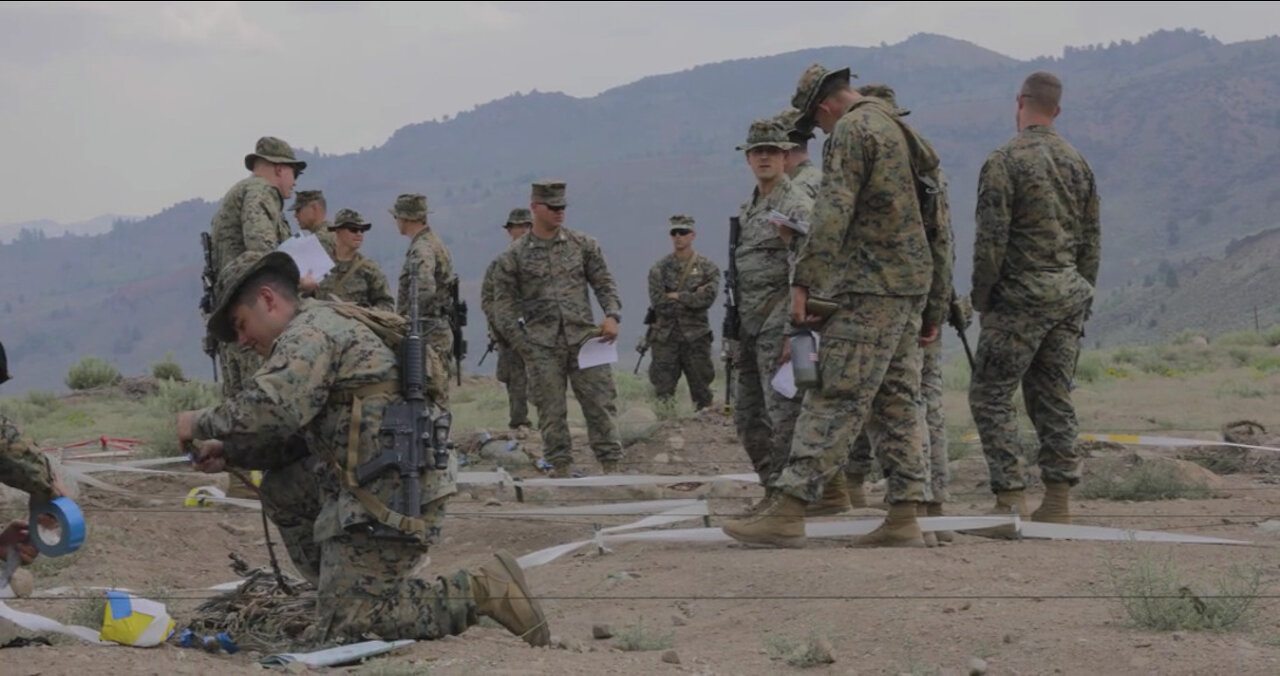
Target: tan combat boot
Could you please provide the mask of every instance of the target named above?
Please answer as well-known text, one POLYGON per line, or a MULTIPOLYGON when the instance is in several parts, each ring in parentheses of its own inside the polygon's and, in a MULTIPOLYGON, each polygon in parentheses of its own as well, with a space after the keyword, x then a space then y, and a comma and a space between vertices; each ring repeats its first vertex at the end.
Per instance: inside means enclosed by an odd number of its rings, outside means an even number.
POLYGON ((823 493, 818 502, 807 505, 806 510, 806 516, 822 516, 838 514, 847 511, 850 507, 850 498, 846 490, 846 478, 843 472, 837 472, 826 485, 823 493))
MULTIPOLYGON (((945 516, 943 512, 943 506, 941 502, 933 502, 926 505, 927 509, 926 516, 933 517, 940 517, 945 516)), ((937 540, 941 543, 951 543, 954 539, 954 533, 948 530, 934 531, 937 540)))
POLYGON ((563 465, 555 465, 548 474, 549 478, 571 478, 571 464, 565 464, 563 465))
MULTIPOLYGON (((996 504, 986 515, 1008 515, 1016 512, 1020 518, 1025 520, 1029 518, 1023 490, 1014 490, 1012 491, 1001 491, 996 494, 997 499, 996 504)), ((1014 539, 1019 536, 1012 523, 1005 525, 979 529, 965 530, 960 532, 976 536, 1003 539, 1014 539)))
MULTIPOLYGON (((934 532, 921 530, 922 538, 926 547, 932 548, 938 546, 939 542, 937 537, 934 532)), ((928 509, 927 504, 922 502, 918 504, 916 513, 917 517, 924 517, 928 516, 928 509)))
POLYGON ((1032 514, 1031 521, 1064 524, 1071 524, 1069 509, 1069 496, 1070 484, 1063 482, 1046 482, 1046 492, 1042 503, 1032 514))
POLYGON ((748 518, 756 515, 769 506, 776 497, 776 491, 770 488, 766 488, 765 495, 757 501, 749 506, 744 512, 744 517, 748 518))
POLYGON ((855 540, 851 547, 925 547, 925 541, 916 519, 919 502, 908 501, 892 504, 889 508, 885 521, 873 531, 855 540))
POLYGON ((737 540, 748 544, 767 545, 778 547, 801 548, 805 546, 805 503, 799 499, 784 492, 778 492, 765 508, 756 514, 745 519, 726 522, 722 527, 723 532, 737 540))
POLYGON ((849 500, 850 507, 854 509, 864 509, 868 507, 864 492, 865 475, 850 473, 846 475, 846 490, 849 500))
POLYGON ((483 566, 471 576, 472 590, 476 605, 477 615, 491 618, 532 646, 547 646, 550 642, 549 626, 537 600, 532 596, 522 571, 514 558, 504 550, 494 553, 501 566, 501 570, 495 571, 483 566))

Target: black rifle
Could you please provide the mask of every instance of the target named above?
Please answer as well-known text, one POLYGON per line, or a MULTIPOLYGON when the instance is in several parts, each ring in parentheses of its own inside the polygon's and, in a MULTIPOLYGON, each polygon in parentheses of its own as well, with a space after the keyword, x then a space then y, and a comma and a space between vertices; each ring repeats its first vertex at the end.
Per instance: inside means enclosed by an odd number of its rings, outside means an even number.
POLYGON ((453 352, 456 368, 456 384, 461 386, 462 361, 465 357, 467 352, 467 344, 463 336, 462 328, 466 326, 468 309, 465 301, 459 299, 459 288, 460 282, 455 275, 451 288, 451 303, 449 312, 451 328, 453 337, 453 352))
MULTIPOLYGON (((421 489, 419 478, 423 472, 431 469, 443 471, 449 467, 449 435, 452 415, 446 411, 433 421, 426 397, 426 369, 420 310, 418 302, 417 269, 410 272, 409 330, 401 345, 401 402, 386 407, 379 430, 381 454, 356 468, 356 481, 361 487, 387 470, 395 470, 401 478, 401 489, 393 499, 389 509, 399 514, 415 519, 420 516, 421 489), (428 452, 433 452, 433 463, 428 463, 428 452)), ((420 540, 416 535, 397 530, 379 522, 369 526, 369 535, 375 538, 415 542, 420 540)))
POLYGON ((656 321, 656 313, 653 307, 648 307, 643 323, 648 327, 642 339, 636 348, 639 355, 633 374, 638 374, 638 370, 645 355, 650 346, 649 343, 653 328, 656 321))
POLYGON ((738 341, 740 337, 740 320, 737 301, 737 287, 738 277, 736 263, 736 253, 741 233, 740 218, 731 216, 729 232, 729 252, 728 265, 725 277, 725 312, 722 329, 722 355, 725 365, 725 407, 728 411, 731 405, 733 357, 728 341, 738 341))
POLYGON ((974 358, 969 345, 965 331, 966 327, 964 323, 960 306, 957 296, 953 288, 949 305, 948 322, 957 332, 961 341, 972 373, 974 366, 974 358))
MULTIPOLYGON (((217 272, 213 264, 211 235, 207 232, 202 232, 200 236, 204 257, 204 267, 201 277, 203 292, 199 305, 206 318, 214 311, 216 276, 217 272)), ((216 383, 218 376, 217 356, 218 352, 218 342, 211 334, 206 333, 202 343, 203 351, 210 357, 213 364, 213 378, 216 383)))

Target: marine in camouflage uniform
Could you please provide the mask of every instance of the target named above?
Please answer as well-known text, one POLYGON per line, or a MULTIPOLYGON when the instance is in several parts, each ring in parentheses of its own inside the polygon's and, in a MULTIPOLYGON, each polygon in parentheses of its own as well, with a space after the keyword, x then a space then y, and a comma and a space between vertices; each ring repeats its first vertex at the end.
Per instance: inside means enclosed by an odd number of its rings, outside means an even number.
POLYGON ((335 255, 334 241, 335 237, 331 229, 331 224, 327 218, 327 201, 321 190, 305 190, 297 192, 294 203, 289 209, 294 212, 297 223, 300 229, 315 235, 331 258, 335 255))
MULTIPOLYGON (((253 175, 240 180, 228 190, 212 220, 210 231, 213 269, 218 272, 244 251, 273 251, 292 235, 283 213, 283 203, 291 194, 297 178, 305 169, 308 163, 297 160, 290 145, 276 137, 261 137, 256 144, 255 151, 245 156, 244 165, 253 175)), ((222 344, 218 351, 223 380, 222 396, 234 394, 261 363, 261 358, 233 342, 222 344)))
MULTIPOLYGON (((60 495, 55 476, 46 454, 38 450, 35 444, 23 436, 17 425, 0 413, 0 483, 28 492, 31 504, 45 503, 60 495)), ((7 354, 0 343, 0 385, 11 379, 7 366, 7 354)))
POLYGON ((775 121, 787 132, 788 139, 796 146, 787 152, 786 159, 787 172, 792 182, 802 189, 811 199, 815 199, 822 179, 822 173, 809 157, 807 143, 815 136, 811 130, 798 130, 795 125, 801 113, 793 107, 785 110, 775 117, 775 121))
POLYGON ((409 314, 409 284, 411 271, 417 269, 419 313, 425 327, 423 345, 427 352, 428 396, 443 405, 447 405, 451 380, 453 376, 453 336, 448 316, 452 302, 451 289, 458 281, 452 262, 451 253, 427 222, 428 207, 427 198, 421 194, 400 194, 390 212, 395 219, 400 233, 411 239, 398 280, 399 285, 396 300, 396 312, 407 318, 409 314))
POLYGON ((1093 171, 1082 155, 1057 133, 1052 124, 1060 110, 1061 81, 1051 73, 1037 72, 1025 79, 1017 103, 1018 134, 989 155, 979 175, 971 300, 981 325, 969 395, 970 407, 988 464, 991 488, 998 500, 993 513, 1007 513, 1015 508, 1026 518, 1024 471, 1013 399, 1019 384, 1039 442, 1038 464, 1047 489, 1043 504, 1029 517, 1034 520, 1069 524, 1068 490, 1080 481, 1081 457, 1076 447, 1077 421, 1070 392, 1084 324, 1091 308, 1100 260, 1100 201, 1093 171))
MULTIPOLYGON (((388 510, 403 482, 398 471, 385 472, 357 487, 353 472, 382 452, 378 431, 388 407, 402 402, 396 355, 368 325, 338 304, 297 297, 298 269, 285 253, 246 252, 232 264, 219 284, 218 305, 209 320, 209 331, 222 342, 236 340, 232 317, 244 322, 246 334, 272 345, 267 362, 241 390, 215 407, 179 413, 176 428, 183 444, 198 438, 222 443, 201 443, 197 463, 202 470, 215 470, 222 464, 251 468, 292 461, 275 452, 288 440, 300 436, 313 458, 321 506, 313 535, 321 550, 317 613, 311 638, 318 643, 350 642, 372 633, 383 639, 433 639, 460 633, 489 615, 532 645, 549 643, 548 624, 513 558, 501 553, 497 570, 465 571, 429 579, 415 572, 425 561, 429 547, 438 540, 445 503, 456 491, 457 457, 450 453, 447 470, 430 469, 420 475, 421 516, 414 518, 388 510), (381 523, 413 539, 382 539, 372 529, 381 523), (250 306, 236 300, 242 289, 249 289, 250 306)), ((434 402, 428 402, 431 415, 442 411, 434 402)))
POLYGON ((605 473, 617 472, 622 450, 617 424, 617 390, 610 363, 579 369, 577 356, 584 341, 607 334, 615 341, 622 308, 617 286, 596 238, 563 226, 566 186, 563 181, 541 181, 531 184, 531 206, 535 227, 510 245, 498 258, 494 274, 493 317, 502 336, 510 341, 526 365, 547 461, 552 465, 552 477, 568 477, 573 459, 567 417, 567 386, 571 385, 585 418, 589 442, 605 473), (589 286, 606 315, 599 327, 595 324, 588 290, 589 286))
MULTIPOLYGON (((493 305, 494 289, 494 275, 498 260, 496 257, 488 266, 482 283, 481 308, 487 319, 490 340, 495 346, 498 356, 496 379, 505 385, 509 407, 509 428, 517 431, 517 438, 525 438, 531 425, 528 414, 529 383, 524 362, 509 340, 502 337, 494 317, 495 309, 493 305)), ((511 209, 504 227, 513 242, 528 232, 533 223, 531 211, 526 208, 511 209)))
POLYGON ((330 235, 338 238, 334 255, 334 266, 319 285, 315 297, 328 300, 334 297, 366 307, 391 312, 395 312, 395 301, 390 292, 385 274, 376 262, 360 253, 358 249, 364 234, 373 226, 357 212, 350 209, 342 209, 337 212, 333 223, 327 227, 330 235))
POLYGON ((672 398, 681 375, 685 376, 695 410, 700 410, 710 406, 714 400, 710 387, 716 375, 711 353, 713 334, 708 318, 708 310, 719 293, 721 272, 714 262, 694 251, 695 219, 682 214, 669 218, 669 231, 675 250, 655 263, 648 272, 648 293, 655 320, 646 333, 645 339, 653 352, 648 374, 657 397, 664 400, 672 398))
POLYGON ((949 300, 937 280, 950 274, 951 252, 926 230, 916 193, 913 159, 927 172, 939 164, 930 144, 899 121, 893 109, 878 99, 861 97, 849 87, 849 69, 830 70, 813 63, 801 76, 791 104, 803 113, 799 127, 820 124, 830 139, 823 161, 825 178, 814 207, 810 236, 796 259, 792 288, 792 321, 807 326, 816 322, 805 310, 810 295, 829 297, 839 307, 819 324, 819 387, 806 390, 788 461, 776 481, 777 495, 765 509, 747 519, 726 523, 723 532, 743 542, 776 546, 804 546, 806 506, 819 500, 826 483, 843 470, 854 440, 865 424, 886 468, 889 510, 885 523, 854 543, 860 546, 924 546, 917 520, 918 505, 925 499, 925 475, 917 417, 921 367, 919 342, 939 329, 949 300), (910 132, 920 150, 914 157, 908 146, 910 132))
POLYGON ((772 120, 755 120, 749 128, 747 142, 736 149, 744 153, 758 180, 750 200, 741 206, 739 214, 741 233, 736 255, 737 279, 736 298, 739 306, 740 334, 735 357, 737 401, 733 409, 738 435, 767 493, 771 494, 774 479, 785 463, 800 405, 799 395, 790 400, 771 386, 774 377, 784 361, 782 357, 789 340, 788 295, 793 257, 805 238, 796 236, 789 244, 770 221, 770 213, 777 211, 793 221, 809 222, 813 201, 785 175, 782 153, 793 147, 784 130, 772 120))

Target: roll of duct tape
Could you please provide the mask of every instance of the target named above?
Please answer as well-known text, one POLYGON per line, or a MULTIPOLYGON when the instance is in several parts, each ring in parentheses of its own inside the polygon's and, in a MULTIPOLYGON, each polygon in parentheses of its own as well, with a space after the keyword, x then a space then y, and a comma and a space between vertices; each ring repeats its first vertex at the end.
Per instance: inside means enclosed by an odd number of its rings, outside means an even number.
POLYGON ((67 497, 58 497, 51 501, 32 508, 29 520, 31 540, 42 555, 53 557, 64 555, 78 550, 85 538, 86 527, 83 515, 79 507, 67 497), (61 537, 54 541, 46 540, 44 530, 38 526, 40 519, 46 515, 54 518, 58 524, 61 537))

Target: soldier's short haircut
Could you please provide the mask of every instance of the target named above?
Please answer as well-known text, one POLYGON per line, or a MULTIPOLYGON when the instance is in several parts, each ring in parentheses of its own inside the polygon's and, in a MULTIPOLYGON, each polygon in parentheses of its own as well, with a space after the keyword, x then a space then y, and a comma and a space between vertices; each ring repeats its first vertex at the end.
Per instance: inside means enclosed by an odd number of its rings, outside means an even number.
POLYGON ((251 303, 259 288, 263 286, 270 286, 276 293, 290 302, 295 304, 299 301, 297 283, 281 271, 271 268, 264 268, 251 276, 242 284, 232 308, 243 303, 251 303))
POLYGON ((1019 94, 1027 100, 1027 105, 1044 114, 1054 114, 1059 107, 1063 88, 1061 80, 1053 74, 1045 71, 1038 71, 1030 75, 1025 79, 1019 94))

